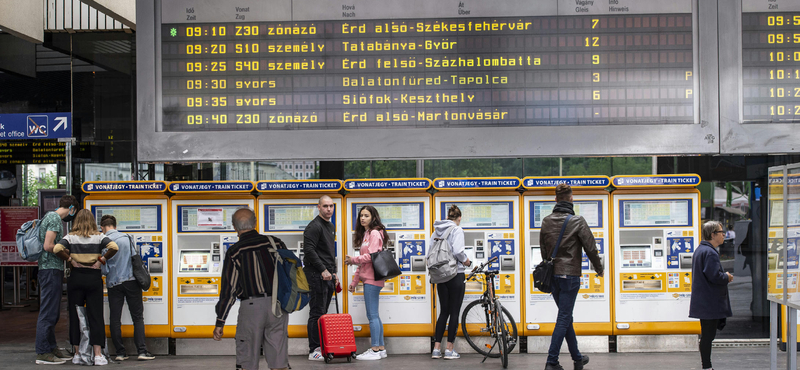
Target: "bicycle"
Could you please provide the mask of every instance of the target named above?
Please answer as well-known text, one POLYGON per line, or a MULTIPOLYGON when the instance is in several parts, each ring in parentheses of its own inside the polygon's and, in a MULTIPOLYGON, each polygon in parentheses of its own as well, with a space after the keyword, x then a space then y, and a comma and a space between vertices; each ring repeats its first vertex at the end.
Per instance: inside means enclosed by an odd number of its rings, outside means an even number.
POLYGON ((477 273, 485 274, 483 295, 478 299, 469 303, 462 314, 461 323, 463 336, 473 349, 484 356, 482 363, 489 357, 494 358, 501 358, 502 367, 507 369, 508 361, 508 353, 512 351, 518 340, 517 326, 513 318, 507 309, 503 307, 500 301, 496 296, 494 282, 498 271, 490 271, 486 268, 498 259, 497 255, 488 261, 474 268, 466 279, 468 281, 474 278, 477 273), (493 343, 478 343, 480 337, 487 337, 495 339, 493 343), (498 353, 493 353, 494 347, 498 347, 498 353))

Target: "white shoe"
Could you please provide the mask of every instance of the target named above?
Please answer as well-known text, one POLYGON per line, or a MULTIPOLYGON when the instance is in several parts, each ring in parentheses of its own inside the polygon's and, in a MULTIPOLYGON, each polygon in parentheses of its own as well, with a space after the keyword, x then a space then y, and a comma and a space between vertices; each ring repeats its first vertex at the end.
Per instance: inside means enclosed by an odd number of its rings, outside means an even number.
POLYGON ((387 358, 388 356, 386 350, 384 349, 385 350, 380 350, 379 352, 381 359, 387 358))
POLYGON ((308 359, 308 360, 313 361, 324 361, 324 357, 322 355, 321 350, 318 346, 313 352, 309 354, 308 359))
POLYGON ((103 356, 95 356, 94 359, 94 365, 96 366, 100 366, 107 365, 108 363, 107 359, 103 356))
POLYGON ((370 348, 361 354, 356 357, 357 360, 366 360, 364 361, 373 360, 380 360, 381 358, 380 351, 374 351, 370 348))

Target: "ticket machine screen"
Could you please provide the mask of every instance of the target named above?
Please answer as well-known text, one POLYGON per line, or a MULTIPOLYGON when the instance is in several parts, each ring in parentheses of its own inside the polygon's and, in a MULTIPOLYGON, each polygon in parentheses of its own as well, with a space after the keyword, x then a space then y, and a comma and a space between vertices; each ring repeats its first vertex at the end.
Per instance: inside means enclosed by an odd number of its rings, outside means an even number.
MULTIPOLYGON (((596 228, 603 227, 601 215, 602 208, 601 201, 573 201, 573 207, 575 214, 583 217, 590 228, 596 228)), ((551 214, 556 204, 556 201, 531 201, 531 207, 533 214, 530 227, 533 228, 541 228, 542 221, 547 216, 551 214)))
POLYGON ((116 218, 117 224, 117 229, 121 231, 150 232, 161 232, 161 225, 160 213, 161 207, 158 205, 135 205, 131 206, 109 205, 91 206, 92 213, 95 215, 99 227, 101 218, 105 215, 112 215, 116 218))
POLYGON ((318 212, 316 205, 274 205, 270 204, 264 206, 267 217, 266 226, 266 231, 275 231, 304 230, 307 225, 311 221, 317 216, 318 212))
POLYGON ((400 230, 412 230, 421 229, 423 224, 423 202, 417 203, 391 203, 387 204, 373 203, 353 203, 352 215, 353 219, 353 228, 359 224, 358 214, 362 206, 371 205, 377 210, 382 222, 387 229, 400 230))
POLYGON ((621 255, 622 268, 648 268, 652 267, 651 254, 652 247, 649 245, 623 245, 620 246, 622 257, 621 255))
POLYGON ((476 228, 508 228, 513 227, 512 212, 512 202, 441 202, 442 211, 441 214, 446 219, 448 209, 454 204, 458 206, 462 213, 462 218, 460 226, 465 229, 476 228))
POLYGON ((692 223, 692 215, 690 211, 692 208, 692 199, 674 199, 672 200, 622 200, 620 209, 621 227, 655 227, 670 226, 674 227, 683 226, 690 226, 692 223))
POLYGON ((209 264, 211 260, 211 254, 209 250, 203 250, 201 251, 181 251, 180 258, 180 265, 179 272, 209 272, 209 264))
POLYGON ((232 220, 232 216, 235 211, 243 207, 239 205, 216 205, 212 206, 179 206, 178 211, 181 215, 181 221, 178 232, 222 232, 226 231, 233 232, 232 220))

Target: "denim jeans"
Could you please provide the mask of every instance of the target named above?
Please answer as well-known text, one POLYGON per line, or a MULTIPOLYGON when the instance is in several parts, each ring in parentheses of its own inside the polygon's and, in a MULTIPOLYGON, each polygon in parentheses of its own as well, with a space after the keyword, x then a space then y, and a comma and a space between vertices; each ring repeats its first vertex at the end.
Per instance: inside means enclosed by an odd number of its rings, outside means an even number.
POLYGON ((59 319, 62 294, 62 283, 64 271, 56 269, 40 269, 37 274, 40 293, 40 305, 36 331, 36 354, 44 354, 52 352, 57 346, 54 329, 59 319))
POLYGON ((141 289, 136 281, 127 281, 108 289, 108 298, 110 314, 109 318, 110 330, 112 341, 116 350, 116 355, 123 355, 127 354, 125 347, 122 340, 121 325, 121 320, 124 303, 127 301, 128 309, 132 319, 134 334, 134 343, 136 346, 137 354, 143 354, 147 352, 145 340, 145 330, 143 320, 143 295, 141 289))
POLYGON ((558 307, 558 311, 555 328, 552 335, 551 342, 548 353, 547 363, 554 364, 559 364, 558 359, 562 344, 565 338, 573 361, 579 361, 583 357, 578 349, 577 338, 573 326, 573 310, 580 287, 580 276, 567 276, 565 277, 554 277, 552 284, 552 294, 558 307))
POLYGON ((382 287, 369 284, 364 284, 364 295, 367 317, 369 321, 371 341, 372 347, 379 347, 384 346, 383 326, 379 314, 379 298, 382 287))

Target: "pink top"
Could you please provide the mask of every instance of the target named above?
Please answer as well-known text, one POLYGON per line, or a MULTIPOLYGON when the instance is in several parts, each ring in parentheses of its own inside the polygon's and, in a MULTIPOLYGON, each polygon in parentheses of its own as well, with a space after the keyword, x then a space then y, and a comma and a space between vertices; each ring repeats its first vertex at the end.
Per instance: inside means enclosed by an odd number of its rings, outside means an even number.
POLYGON ((377 230, 371 230, 365 234, 361 245, 360 254, 361 255, 352 257, 351 260, 358 265, 353 277, 351 285, 355 286, 359 281, 363 281, 366 284, 382 287, 384 286, 384 281, 374 279, 374 272, 370 253, 373 253, 381 251, 383 246, 383 233, 377 230))

